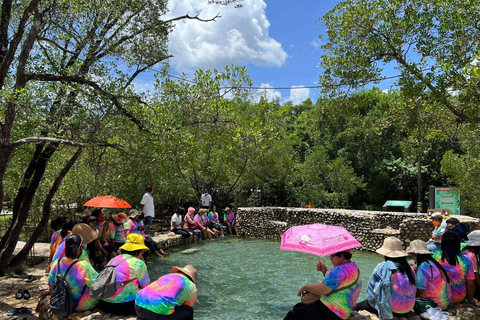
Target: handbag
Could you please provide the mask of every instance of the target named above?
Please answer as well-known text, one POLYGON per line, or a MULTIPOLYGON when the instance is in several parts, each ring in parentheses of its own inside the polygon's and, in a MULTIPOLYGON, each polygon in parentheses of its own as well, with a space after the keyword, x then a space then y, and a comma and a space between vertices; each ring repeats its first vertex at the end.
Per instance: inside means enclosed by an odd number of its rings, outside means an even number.
POLYGON ((428 298, 417 298, 415 299, 414 312, 417 314, 421 314, 427 311, 428 307, 429 306, 433 308, 437 307, 437 305, 432 299, 428 298))

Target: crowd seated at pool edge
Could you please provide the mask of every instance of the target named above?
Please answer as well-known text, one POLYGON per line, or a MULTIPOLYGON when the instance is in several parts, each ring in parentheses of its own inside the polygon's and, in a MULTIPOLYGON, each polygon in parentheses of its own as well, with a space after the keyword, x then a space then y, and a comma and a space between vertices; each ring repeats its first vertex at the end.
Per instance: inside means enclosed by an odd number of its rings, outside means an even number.
MULTIPOLYGON (((413 240, 405 251, 403 244, 397 237, 388 237, 377 251, 386 260, 376 266, 367 285, 366 301, 357 301, 362 287, 359 268, 352 259, 351 251, 338 252, 330 256, 333 267, 329 270, 320 260, 315 268, 325 276, 321 283, 303 285, 298 291, 301 301, 288 312, 284 319, 347 319, 353 311, 366 310, 376 315, 381 319, 391 319, 405 315, 413 310, 426 319, 449 319, 444 311, 450 304, 465 300, 480 308, 480 279, 477 271, 480 243, 480 229, 467 234, 465 243, 461 243, 461 237, 453 230, 458 219, 443 221, 433 216, 438 222, 432 234, 432 242, 439 245, 433 246, 421 240, 413 240)), ((191 265, 181 267, 173 266, 171 272, 150 283, 144 256, 153 253, 161 257, 166 254, 149 236, 142 233, 142 215, 132 210, 128 218, 124 213, 115 216, 106 224, 101 211, 94 211, 85 223, 65 222, 52 238, 53 253, 48 278, 49 285, 53 288, 58 274, 72 266, 65 279, 71 287, 71 294, 77 305, 75 311, 82 312, 98 306, 106 312, 119 315, 136 315, 141 319, 193 319, 197 292, 196 286, 197 270, 191 265), (126 283, 118 288, 112 297, 97 299, 90 297, 90 288, 105 265, 116 265, 115 270, 117 284, 126 283)), ((179 208, 172 218, 171 231, 184 237, 187 244, 194 237, 208 239, 212 236, 224 236, 215 208, 209 213, 189 207, 186 216, 184 208, 179 208)), ((227 208, 224 218, 227 230, 237 232, 233 213, 227 208)), ((49 296, 40 302, 42 317, 48 318, 49 296)))

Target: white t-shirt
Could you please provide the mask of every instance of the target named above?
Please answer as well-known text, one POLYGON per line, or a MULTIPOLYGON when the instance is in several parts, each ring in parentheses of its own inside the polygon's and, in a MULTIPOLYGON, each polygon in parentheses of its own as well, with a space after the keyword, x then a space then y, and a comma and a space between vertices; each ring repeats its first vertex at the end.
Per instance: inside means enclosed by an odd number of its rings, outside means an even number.
POLYGON ((210 205, 211 200, 212 202, 212 198, 210 194, 202 194, 201 197, 202 206, 206 206, 209 207, 210 205))
POLYGON ((176 229, 181 229, 182 217, 181 215, 177 215, 176 212, 173 216, 172 214, 171 223, 171 229, 178 228, 176 229), (173 222, 175 222, 177 226, 175 227, 173 226, 173 222))
POLYGON ((143 210, 142 210, 145 216, 149 216, 154 217, 154 207, 153 196, 149 193, 148 192, 144 194, 140 204, 143 205, 143 210))

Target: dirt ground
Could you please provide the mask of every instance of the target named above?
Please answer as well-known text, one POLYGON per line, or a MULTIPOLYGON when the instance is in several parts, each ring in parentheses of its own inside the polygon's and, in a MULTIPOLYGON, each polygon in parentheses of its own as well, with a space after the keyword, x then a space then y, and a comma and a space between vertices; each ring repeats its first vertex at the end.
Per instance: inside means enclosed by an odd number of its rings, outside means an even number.
MULTIPOLYGON (((45 260, 41 263, 24 271, 24 272, 13 277, 6 277, 0 278, 0 319, 11 320, 18 318, 34 319, 38 319, 38 313, 35 313, 35 309, 42 294, 48 292, 47 275, 45 272, 47 265, 46 257, 45 260), (32 308, 32 314, 16 314, 12 316, 7 315, 8 311, 20 307, 32 308), (31 296, 31 299, 16 299, 15 294, 20 290, 28 290, 31 296), (34 276, 35 280, 27 282, 29 275, 34 276)), ((40 243, 35 244, 34 251, 35 256, 47 257, 49 253, 49 244, 40 243)), ((17 245, 16 251, 19 251, 25 243, 20 241, 19 241, 17 245)))

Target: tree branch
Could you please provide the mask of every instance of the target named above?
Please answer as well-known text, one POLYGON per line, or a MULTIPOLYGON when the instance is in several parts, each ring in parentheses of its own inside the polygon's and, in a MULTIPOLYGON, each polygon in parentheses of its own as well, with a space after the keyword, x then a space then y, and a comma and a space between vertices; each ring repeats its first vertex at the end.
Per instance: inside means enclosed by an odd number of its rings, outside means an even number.
POLYGON ((20 139, 11 145, 15 148, 23 145, 32 143, 34 144, 53 143, 57 143, 66 145, 84 147, 94 146, 105 147, 110 147, 118 150, 124 148, 124 146, 120 144, 113 144, 102 142, 84 143, 61 139, 46 137, 30 137, 26 138, 20 139))
POLYGON ((216 22, 216 19, 221 17, 219 13, 217 13, 215 17, 209 19, 205 19, 199 18, 199 14, 198 14, 194 16, 190 16, 188 12, 186 15, 180 16, 166 20, 166 22, 170 22, 177 21, 185 19, 197 20, 203 22, 209 22, 213 21, 216 22))

